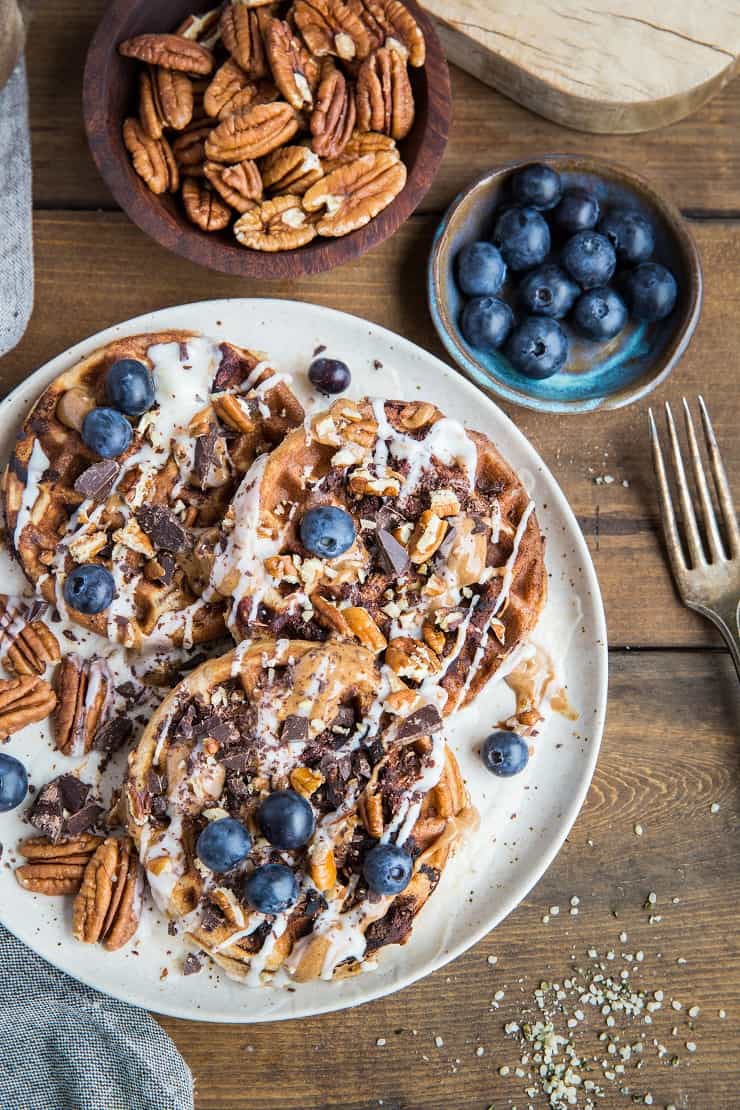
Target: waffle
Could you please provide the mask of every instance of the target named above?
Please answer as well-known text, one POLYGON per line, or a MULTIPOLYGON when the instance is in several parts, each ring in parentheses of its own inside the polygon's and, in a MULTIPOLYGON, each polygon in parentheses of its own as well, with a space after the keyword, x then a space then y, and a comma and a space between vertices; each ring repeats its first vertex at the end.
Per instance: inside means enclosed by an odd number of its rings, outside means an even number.
POLYGON ((281 639, 244 644, 221 658, 208 661, 175 687, 152 719, 131 757, 125 797, 128 829, 136 843, 156 904, 179 923, 186 935, 234 977, 253 985, 342 977, 358 971, 388 945, 406 941, 416 915, 433 892, 453 847, 475 820, 455 759, 444 742, 441 717, 433 706, 406 717, 388 711, 389 685, 383 680, 375 656, 360 645, 335 640, 324 644, 281 639), (290 787, 311 799, 317 829, 306 848, 279 852, 260 837, 255 817, 258 803, 272 790, 290 787), (208 820, 228 815, 245 822, 255 840, 249 858, 224 877, 203 868, 195 854, 197 836, 208 820), (299 881, 300 897, 293 909, 268 917, 249 908, 243 897, 244 878, 253 867, 269 862, 288 863, 299 881), (414 858, 413 878, 397 896, 369 894, 362 877, 362 858, 380 837, 404 845, 414 858))
POLYGON ((237 639, 277 636, 315 640, 334 638, 360 643, 372 651, 382 671, 390 670, 406 689, 406 708, 412 709, 431 698, 445 714, 469 704, 536 624, 546 596, 544 544, 530 498, 520 480, 487 437, 447 418, 431 403, 341 399, 294 431, 270 455, 259 459, 245 476, 226 517, 222 534, 211 555, 211 591, 231 599, 230 625, 237 639), (329 560, 313 557, 301 543, 299 525, 307 508, 330 503, 348 510, 355 521, 356 542, 345 554, 329 560))
POLYGON ((23 423, 2 480, 7 541, 37 592, 76 622, 130 648, 188 646, 218 637, 224 630, 224 604, 219 598, 205 600, 199 546, 208 529, 221 521, 240 479, 258 454, 281 440, 286 432, 303 420, 303 410, 284 380, 253 352, 181 330, 121 338, 94 352, 55 379, 36 402, 23 423), (105 376, 110 365, 122 358, 138 359, 153 369, 158 405, 136 420, 131 447, 110 464, 90 470, 102 460, 85 446, 79 431, 84 413, 94 405, 105 405, 105 376), (113 574, 117 593, 108 609, 91 617, 66 607, 63 594, 64 579, 77 563, 102 562, 113 574), (141 513, 152 505, 168 511, 156 518, 176 525, 166 536, 144 528, 141 513))

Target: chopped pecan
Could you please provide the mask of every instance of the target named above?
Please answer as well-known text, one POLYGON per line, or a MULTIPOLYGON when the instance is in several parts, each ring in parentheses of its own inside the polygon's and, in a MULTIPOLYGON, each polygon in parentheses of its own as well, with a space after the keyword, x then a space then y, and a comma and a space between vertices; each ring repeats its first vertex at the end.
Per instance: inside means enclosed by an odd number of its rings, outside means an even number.
POLYGON ((399 415, 399 420, 402 426, 408 430, 418 430, 429 425, 433 420, 436 414, 435 406, 428 402, 413 402, 404 406, 399 415))
POLYGON ((102 842, 103 838, 90 834, 84 834, 55 845, 46 837, 36 837, 25 839, 19 843, 18 850, 29 862, 16 868, 15 873, 16 880, 25 889, 34 893, 49 895, 60 895, 76 893, 80 888, 85 868, 97 846, 102 842))
POLYGON ((324 775, 318 770, 301 766, 293 769, 290 773, 290 784, 295 791, 308 798, 322 785, 325 780, 324 775))
POLYGON ((235 235, 241 244, 255 250, 270 251, 292 249, 302 246, 311 241, 316 235, 316 228, 301 207, 301 197, 287 195, 273 198, 266 201, 242 215, 234 226, 235 235))
POLYGON ((414 68, 424 66, 426 54, 424 35, 411 12, 401 0, 360 0, 384 35, 384 44, 402 54, 414 68))
POLYGON ((313 100, 319 77, 319 65, 292 30, 289 24, 283 20, 271 19, 267 27, 265 38, 267 54, 275 83, 285 99, 296 110, 313 106, 313 100))
POLYGON ((349 638, 353 634, 345 618, 344 612, 333 603, 316 592, 311 595, 310 600, 316 617, 320 624, 341 636, 349 638))
POLYGON ((243 213, 251 209, 262 197, 262 179, 255 161, 245 160, 233 165, 223 165, 213 162, 205 162, 203 169, 204 174, 213 187, 227 203, 239 213, 243 213))
POLYGON ((262 181, 265 189, 272 195, 290 194, 296 196, 302 196, 309 187, 317 182, 323 175, 320 159, 310 148, 299 145, 283 147, 268 154, 261 162, 262 181))
POLYGON ((332 845, 320 842, 310 854, 310 876, 315 887, 320 891, 325 892, 331 890, 335 886, 337 878, 336 862, 332 845))
POLYGON ((334 54, 346 61, 363 60, 372 48, 373 42, 367 26, 356 12, 343 0, 296 0, 293 9, 293 19, 310 51, 318 57, 334 54))
POLYGON ((121 42, 118 48, 121 55, 147 63, 186 73, 206 75, 212 71, 215 62, 211 50, 194 41, 175 34, 143 34, 121 42))
POLYGON ((2 660, 7 669, 17 676, 37 674, 42 675, 48 665, 60 661, 60 649, 55 636, 41 619, 28 620, 31 613, 24 603, 15 601, 9 597, 0 595, 0 650, 4 648, 6 652, 2 660))
POLYGON ((398 52, 385 47, 374 52, 360 67, 357 80, 357 118, 359 128, 363 131, 374 131, 388 134, 395 140, 400 141, 407 136, 414 122, 414 101, 405 61, 398 52))
POLYGON ((233 104, 234 98, 245 90, 256 91, 256 86, 238 64, 231 57, 216 71, 205 91, 203 101, 203 105, 207 114, 212 117, 224 118, 235 110, 233 104))
POLYGON ((156 140, 152 138, 146 133, 137 119, 130 117, 125 120, 123 127, 124 144, 131 155, 134 169, 153 193, 159 195, 167 191, 176 192, 179 185, 179 173, 170 145, 164 136, 156 140))
POLYGON ((400 155, 397 149, 395 142, 390 136, 375 132, 361 132, 356 130, 344 148, 337 156, 323 161, 324 174, 328 174, 338 167, 349 163, 364 155, 384 152, 392 154, 395 158, 400 159, 400 155))
POLYGON ((152 69, 152 86, 153 96, 156 102, 159 116, 165 125, 176 130, 183 130, 192 120, 194 105, 193 85, 187 74, 160 66, 152 69))
POLYGON ((190 40, 198 42, 210 49, 214 47, 220 37, 219 23, 221 14, 222 6, 218 6, 200 15, 191 14, 177 27, 175 34, 190 40))
POLYGON ((184 207, 189 219, 202 230, 208 232, 221 230, 228 226, 232 216, 232 210, 210 187, 203 184, 197 178, 189 177, 184 180, 182 188, 182 195, 184 207))
POLYGON ((111 709, 113 680, 105 660, 101 659, 83 659, 75 652, 65 656, 58 671, 56 680, 58 700, 52 723, 55 743, 58 750, 69 756, 79 756, 91 751, 97 730, 105 723, 111 709))
POLYGON ((448 523, 430 510, 424 510, 418 520, 408 543, 408 553, 412 563, 421 564, 427 562, 440 546, 448 529, 448 523))
POLYGON ((263 35, 268 15, 237 1, 227 4, 222 13, 220 23, 221 38, 225 47, 250 78, 261 78, 268 75, 268 70, 263 35))
POLYGON ((459 499, 452 489, 443 488, 431 491, 430 498, 430 509, 439 517, 457 516, 461 510, 459 499))
POLYGON ((303 198, 303 206, 309 213, 325 210, 319 218, 316 228, 319 234, 330 237, 344 235, 366 224, 393 201, 406 183, 406 166, 390 153, 364 155, 354 162, 338 168, 309 189, 303 198))
POLYGON ((387 645, 387 641, 369 612, 362 607, 348 607, 342 611, 344 617, 352 632, 363 646, 375 653, 383 651, 387 645))
POLYGON ((131 841, 127 838, 118 839, 108 838, 96 850, 86 867, 80 889, 75 899, 73 910, 73 933, 75 938, 85 943, 102 943, 107 950, 118 950, 129 941, 138 927, 141 910, 143 874, 131 841))
POLYGON ((445 637, 444 633, 433 620, 428 617, 423 621, 422 632, 425 643, 438 655, 441 655, 445 646, 445 637))
POLYGON ((354 94, 344 75, 328 58, 322 65, 321 76, 317 94, 315 107, 310 120, 310 127, 313 138, 312 148, 320 157, 336 158, 346 146, 352 135, 356 119, 356 106, 354 94))
POLYGON ((298 130, 299 124, 295 111, 287 102, 279 101, 271 104, 258 105, 227 118, 211 131, 205 142, 205 153, 208 160, 231 164, 248 159, 261 157, 289 141, 298 130))
POLYGON ((389 642, 386 652, 385 660, 389 667, 401 678, 408 678, 414 681, 422 682, 432 674, 438 672, 440 665, 440 660, 436 653, 424 643, 411 637, 396 637, 389 642))
POLYGON ((389 497, 398 495, 403 481, 403 476, 399 473, 385 467, 376 467, 378 473, 374 473, 366 467, 359 467, 351 473, 349 480, 349 486, 351 490, 361 496, 374 496, 389 497))
POLYGON ((160 139, 163 134, 164 122, 161 115, 160 108, 154 92, 154 85, 150 71, 143 70, 139 78, 139 119, 142 127, 148 136, 154 140, 160 139))
POLYGON ((25 675, 14 679, 0 679, 0 740, 3 740, 30 724, 43 720, 50 714, 56 704, 56 696, 49 683, 35 675, 25 675))
POLYGON ((203 171, 205 160, 205 142, 211 131, 211 124, 198 124, 187 129, 175 139, 172 145, 172 152, 177 166, 181 174, 185 176, 200 175, 203 171))

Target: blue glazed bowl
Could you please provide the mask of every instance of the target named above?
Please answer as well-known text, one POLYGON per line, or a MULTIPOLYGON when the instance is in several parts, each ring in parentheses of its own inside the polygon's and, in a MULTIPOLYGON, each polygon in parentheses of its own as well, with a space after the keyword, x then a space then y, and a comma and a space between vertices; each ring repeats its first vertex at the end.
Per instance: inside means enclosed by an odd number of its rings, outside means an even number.
MULTIPOLYGON (((471 380, 488 392, 533 410, 562 413, 575 413, 622 407, 643 397, 667 377, 687 347, 699 318, 704 289, 699 252, 680 211, 658 194, 648 182, 624 168, 580 157, 557 154, 537 155, 483 174, 454 200, 437 230, 428 266, 428 295, 431 315, 447 351, 471 380), (510 201, 509 180, 514 171, 533 162, 544 162, 559 171, 565 187, 586 187, 597 195, 603 211, 614 205, 634 207, 651 220, 656 242, 653 260, 663 263, 675 274, 679 290, 678 303, 668 318, 653 325, 632 321, 608 343, 595 343, 576 334, 567 320, 561 321, 570 341, 569 358, 564 370, 545 380, 534 381, 518 373, 500 351, 491 355, 471 347, 463 337, 458 324, 466 300, 455 281, 455 260, 462 246, 491 236, 497 208, 510 201)), ((515 307, 515 287, 508 276, 500 295, 515 307)), ((553 261, 563 242, 553 234, 553 261)))

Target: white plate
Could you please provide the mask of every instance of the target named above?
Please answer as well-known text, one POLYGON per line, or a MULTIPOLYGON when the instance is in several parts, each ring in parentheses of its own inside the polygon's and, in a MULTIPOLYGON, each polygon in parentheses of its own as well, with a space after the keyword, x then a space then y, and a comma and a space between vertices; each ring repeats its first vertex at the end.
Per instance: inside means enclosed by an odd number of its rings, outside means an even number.
MULTIPOLYGON (((524 773, 508 780, 493 777, 483 769, 476 748, 493 725, 511 712, 514 698, 504 683, 493 684, 449 726, 449 735, 481 818, 480 829, 449 863, 435 895, 417 919, 409 944, 387 950, 374 970, 338 983, 308 983, 292 991, 243 987, 206 966, 200 974, 184 977, 180 969, 184 950, 152 909, 145 914, 139 934, 125 950, 113 954, 71 939, 70 900, 33 896, 20 889, 13 876, 13 844, 29 831, 17 812, 0 815, 0 841, 6 846, 0 876, 0 919, 10 930, 53 964, 102 991, 161 1013, 189 1019, 242 1023, 313 1015, 366 1002, 406 986, 463 953, 516 907, 551 863, 572 826, 589 787, 601 739, 607 691, 606 629, 599 588, 586 544, 561 490, 531 445, 496 405, 452 369, 406 340, 372 324, 326 308, 274 299, 235 299, 184 305, 151 313, 112 327, 73 347, 37 371, 0 404, 0 435, 7 446, 29 405, 52 378, 97 347, 122 335, 171 328, 192 329, 266 351, 281 369, 293 373, 296 390, 309 400, 306 370, 316 347, 326 345, 326 354, 346 360, 353 372, 350 394, 433 400, 450 416, 488 434, 531 489, 547 543, 550 597, 534 639, 555 652, 571 699, 580 715, 576 723, 551 715, 536 742, 536 751, 524 773)), ((53 753, 46 722, 14 736, 2 749, 25 760, 35 786, 81 763, 53 753)), ((4 590, 21 574, 5 560, 0 568, 4 590)))

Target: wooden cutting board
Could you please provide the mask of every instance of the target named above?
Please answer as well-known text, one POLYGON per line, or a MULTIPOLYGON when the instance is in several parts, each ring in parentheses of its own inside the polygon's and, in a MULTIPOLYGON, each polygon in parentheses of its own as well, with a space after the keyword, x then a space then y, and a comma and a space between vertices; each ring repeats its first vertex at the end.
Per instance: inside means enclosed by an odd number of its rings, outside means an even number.
POLYGON ((426 0, 425 6, 435 16, 449 60, 534 111, 561 124, 584 131, 622 133, 643 131, 670 124, 694 111, 734 76, 740 50, 740 3, 729 0, 585 0, 561 0, 552 5, 546 0, 426 0))

